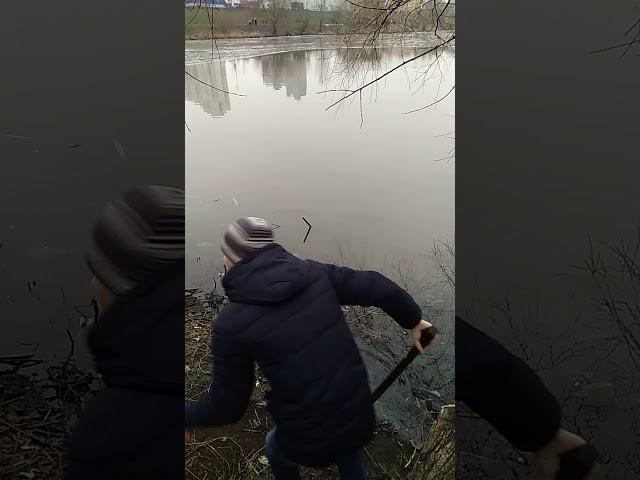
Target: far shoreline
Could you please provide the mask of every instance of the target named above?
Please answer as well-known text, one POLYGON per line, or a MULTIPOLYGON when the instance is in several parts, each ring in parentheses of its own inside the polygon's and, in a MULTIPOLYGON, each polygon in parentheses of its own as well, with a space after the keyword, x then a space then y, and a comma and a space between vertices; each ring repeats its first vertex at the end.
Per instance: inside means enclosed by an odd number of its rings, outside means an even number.
POLYGON ((247 34, 243 32, 238 32, 238 34, 233 34, 210 37, 212 36, 185 36, 185 42, 209 41, 213 39, 216 40, 232 40, 255 39, 291 38, 302 37, 325 36, 339 36, 342 34, 333 32, 329 33, 314 33, 292 34, 279 34, 275 35, 271 34, 260 35, 254 34, 247 34))
MULTIPOLYGON (((239 32, 235 34, 224 35, 211 37, 212 36, 185 36, 185 43, 194 42, 199 42, 215 40, 245 40, 249 39, 253 40, 262 39, 289 38, 320 37, 340 37, 346 34, 337 32, 290 34, 279 34, 275 35, 271 34, 260 35, 256 34, 247 34, 243 32, 239 32)), ((433 32, 426 31, 424 32, 413 32, 409 33, 405 32, 386 32, 381 35, 382 37, 399 36, 433 35, 433 32)), ((446 30, 441 32, 443 34, 451 34, 453 31, 446 30)), ((366 36, 366 34, 361 34, 357 35, 350 35, 351 37, 362 36, 366 36)))

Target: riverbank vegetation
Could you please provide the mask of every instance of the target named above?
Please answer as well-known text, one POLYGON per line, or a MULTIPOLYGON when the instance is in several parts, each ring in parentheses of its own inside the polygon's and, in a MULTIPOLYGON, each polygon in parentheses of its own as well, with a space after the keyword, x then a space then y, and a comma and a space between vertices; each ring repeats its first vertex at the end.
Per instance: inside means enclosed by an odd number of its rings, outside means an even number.
POLYGON ((204 7, 185 7, 185 40, 191 40, 217 38, 257 38, 275 36, 315 34, 333 34, 338 33, 342 16, 340 11, 325 12, 305 10, 295 10, 281 9, 271 12, 256 8, 213 9, 204 7))
POLYGON ((85 403, 99 387, 99 380, 94 373, 78 367, 72 351, 65 361, 50 366, 34 355, 0 356, 0 375, 2 382, 0 393, 0 476, 3 480, 54 479, 63 478, 66 460, 67 440, 73 425, 85 403))
POLYGON ((389 2, 385 0, 369 0, 355 4, 346 0, 330 7, 326 0, 320 0, 312 9, 304 8, 292 8, 283 0, 275 0, 258 4, 257 8, 216 8, 206 7, 201 1, 185 8, 185 39, 189 40, 219 38, 257 38, 274 36, 332 34, 364 34, 374 36, 384 33, 396 33, 449 31, 455 29, 454 5, 450 2, 434 2, 428 3, 405 0, 398 2, 389 2))

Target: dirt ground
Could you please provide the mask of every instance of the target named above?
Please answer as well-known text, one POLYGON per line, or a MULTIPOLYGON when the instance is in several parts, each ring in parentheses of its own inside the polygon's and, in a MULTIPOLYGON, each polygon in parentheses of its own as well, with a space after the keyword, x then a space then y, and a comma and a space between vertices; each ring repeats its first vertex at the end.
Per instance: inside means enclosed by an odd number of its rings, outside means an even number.
MULTIPOLYGON (((263 398, 268 388, 266 381, 258 376, 257 384, 249 407, 241 421, 233 425, 217 428, 195 430, 193 438, 187 439, 185 447, 185 466, 187 479, 256 480, 260 478, 269 478, 270 471, 264 451, 265 434, 274 426, 265 410, 263 398)), ((204 394, 208 388, 211 372, 211 320, 224 301, 221 297, 210 295, 204 300, 198 298, 195 292, 189 290, 186 294, 185 329, 186 347, 185 376, 186 398, 193 400, 204 394)), ((403 445, 393 433, 380 428, 374 439, 366 448, 363 454, 366 465, 368 480, 402 480, 407 478, 416 457, 417 450, 411 446, 403 445)), ((304 473, 306 478, 318 480, 331 480, 339 478, 335 469, 307 469, 304 473)))

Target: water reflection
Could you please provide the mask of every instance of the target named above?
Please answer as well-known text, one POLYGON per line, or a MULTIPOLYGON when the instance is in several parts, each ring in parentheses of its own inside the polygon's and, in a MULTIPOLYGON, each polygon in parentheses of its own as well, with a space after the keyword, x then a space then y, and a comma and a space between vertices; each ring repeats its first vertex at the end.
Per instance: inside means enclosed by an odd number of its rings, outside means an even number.
POLYGON ((199 64, 186 66, 186 70, 189 75, 185 75, 185 100, 190 101, 200 106, 205 112, 214 117, 221 117, 231 109, 227 79, 226 64, 223 62, 215 62, 208 64, 199 64))
POLYGON ((357 249, 366 244, 367 251, 378 264, 386 262, 389 255, 411 259, 424 253, 434 238, 447 239, 453 236, 453 168, 438 160, 446 157, 454 142, 444 134, 454 130, 454 94, 431 108, 409 116, 402 113, 431 103, 449 89, 455 79, 453 58, 444 59, 433 82, 422 74, 432 69, 433 59, 427 55, 389 75, 358 98, 348 99, 334 110, 325 109, 344 94, 340 91, 323 94, 317 92, 346 89, 361 85, 425 50, 390 48, 362 52, 320 49, 281 53, 188 67, 188 72, 216 89, 187 77, 185 111, 189 132, 185 132, 186 180, 190 195, 187 208, 190 237, 188 247, 197 261, 188 271, 188 285, 195 287, 211 281, 211 266, 220 260, 217 244, 226 225, 240 214, 260 215, 282 226, 278 232, 285 244, 298 246, 299 253, 317 258, 333 253, 337 241, 353 242, 357 249), (421 233, 398 242, 393 232, 411 230, 414 223, 407 210, 416 208, 424 217, 421 233), (300 217, 315 219, 313 234, 304 244, 306 228, 300 217), (269 185, 277 188, 259 188, 255 185, 269 185))
MULTIPOLYGON (((279 92, 284 88, 286 96, 298 101, 307 96, 310 84, 316 84, 318 91, 328 89, 350 89, 387 71, 406 59, 418 56, 423 50, 415 48, 377 48, 373 49, 349 49, 298 51, 271 54, 253 58, 223 61, 201 64, 187 65, 185 79, 185 100, 200 106, 203 111, 213 117, 221 117, 231 110, 228 74, 227 69, 231 69, 231 78, 249 70, 256 76, 262 79, 262 85, 279 92)), ((427 64, 434 62, 434 58, 426 57, 427 64)))
POLYGON ((325 50, 320 50, 318 53, 318 64, 319 66, 317 74, 318 82, 321 85, 325 85, 330 79, 331 70, 330 67, 330 60, 332 56, 331 51, 325 50))
POLYGON ((300 51, 261 56, 262 76, 264 84, 278 90, 285 86, 287 96, 299 100, 307 94, 307 74, 308 52, 300 51))

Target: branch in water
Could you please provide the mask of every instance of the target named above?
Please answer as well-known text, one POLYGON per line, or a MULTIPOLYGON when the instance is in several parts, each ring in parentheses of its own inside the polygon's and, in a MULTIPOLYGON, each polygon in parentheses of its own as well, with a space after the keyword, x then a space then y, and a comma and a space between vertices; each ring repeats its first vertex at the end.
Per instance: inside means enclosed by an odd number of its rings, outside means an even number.
POLYGON ((302 218, 303 220, 308 226, 309 227, 304 238, 303 243, 306 243, 308 237, 312 228, 312 226, 304 216, 302 218))
POLYGON ((72 335, 68 328, 67 330, 66 328, 66 333, 69 341, 70 343, 70 350, 68 355, 68 359, 70 359, 74 356, 75 350, 75 340, 72 335))
POLYGON ((631 33, 633 29, 637 27, 638 31, 634 37, 629 41, 603 48, 593 50, 589 53, 594 54, 601 53, 622 48, 624 48, 624 50, 620 57, 624 57, 629 51, 633 45, 640 44, 640 18, 638 18, 627 30, 624 34, 624 37, 626 37, 631 33))
POLYGON ((430 104, 420 108, 411 111, 405 112, 402 113, 404 114, 409 114, 417 112, 426 109, 439 103, 445 99, 454 91, 455 87, 455 84, 449 91, 449 92, 439 99, 438 99, 430 104))

